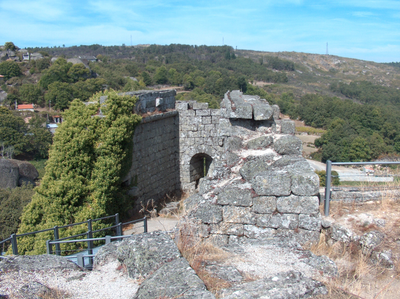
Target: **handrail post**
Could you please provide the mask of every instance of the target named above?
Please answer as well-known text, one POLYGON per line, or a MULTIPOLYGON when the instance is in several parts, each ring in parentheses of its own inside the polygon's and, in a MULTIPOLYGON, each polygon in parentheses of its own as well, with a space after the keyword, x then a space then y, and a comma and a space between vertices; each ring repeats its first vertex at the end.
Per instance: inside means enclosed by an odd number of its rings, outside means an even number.
MULTIPOLYGON (((92 229, 92 220, 90 219, 86 222, 88 222, 88 227, 87 238, 89 239, 93 238, 92 229)), ((92 255, 93 253, 93 241, 89 241, 87 242, 88 250, 88 255, 92 255)), ((89 265, 92 265, 93 259, 93 257, 89 257, 89 265)))
POLYGON ((145 216, 143 220, 144 222, 143 227, 144 225, 144 233, 147 233, 148 228, 147 225, 147 217, 145 216))
POLYGON ((330 198, 331 180, 331 172, 332 162, 329 160, 327 160, 326 163, 326 182, 325 195, 324 212, 325 216, 329 216, 330 202, 330 198))
POLYGON ((51 240, 47 240, 46 242, 46 246, 47 254, 52 254, 52 246, 51 242, 50 244, 51 240))
MULTIPOLYGON (((123 223, 119 222, 117 228, 117 234, 118 236, 122 236, 123 235, 122 228, 122 224, 123 223)), ((123 239, 118 239, 121 240, 123 239)))
MULTIPOLYGON (((59 230, 58 226, 55 226, 54 229, 54 240, 57 241, 58 241, 59 237, 59 230)), ((55 244, 56 250, 56 255, 61 255, 61 251, 60 244, 58 243, 55 244)))
POLYGON ((18 251, 17 244, 16 234, 12 234, 11 237, 12 251, 13 255, 18 255, 18 251))

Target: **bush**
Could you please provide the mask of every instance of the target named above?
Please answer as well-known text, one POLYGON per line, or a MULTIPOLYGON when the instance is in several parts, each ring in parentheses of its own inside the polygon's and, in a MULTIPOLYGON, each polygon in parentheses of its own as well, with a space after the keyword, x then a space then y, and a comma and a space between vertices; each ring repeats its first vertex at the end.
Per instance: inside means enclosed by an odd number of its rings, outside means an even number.
MULTIPOLYGON (((326 185, 326 171, 322 170, 323 171, 314 171, 318 174, 320 181, 320 185, 321 187, 325 187, 326 185)), ((340 180, 337 172, 335 171, 331 171, 331 185, 336 186, 337 186, 340 184, 340 180)))
POLYGON ((12 234, 17 232, 17 229, 20 222, 20 217, 22 213, 23 209, 31 200, 32 196, 34 192, 31 184, 25 186, 19 187, 12 189, 0 189, 0 240, 6 239, 12 234))

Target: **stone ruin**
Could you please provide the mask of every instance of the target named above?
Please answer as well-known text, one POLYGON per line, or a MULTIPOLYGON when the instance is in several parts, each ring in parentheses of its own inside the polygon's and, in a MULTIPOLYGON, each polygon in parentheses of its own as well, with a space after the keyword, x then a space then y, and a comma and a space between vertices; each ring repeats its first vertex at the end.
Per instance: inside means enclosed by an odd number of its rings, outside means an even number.
POLYGON ((271 105, 259 96, 245 95, 238 90, 226 92, 222 101, 220 109, 208 109, 207 103, 177 101, 172 109, 175 91, 149 92, 135 92, 141 112, 153 112, 151 116, 145 115, 140 126, 136 129, 133 141, 134 145, 131 170, 124 180, 131 188, 130 194, 136 197, 136 203, 142 205, 151 199, 157 203, 165 194, 179 190, 193 195, 184 202, 191 218, 198 219, 201 237, 214 239, 220 244, 239 241, 244 238, 257 238, 275 235, 292 235, 301 243, 318 239, 321 223, 319 211, 319 179, 307 161, 302 156, 302 141, 295 136, 295 126, 293 121, 280 118, 280 111, 278 105, 271 105))
POLYGON ((184 201, 189 220, 195 222, 198 235, 202 238, 208 238, 218 245, 240 242, 246 239, 269 238, 275 236, 290 237, 302 244, 318 240, 321 228, 321 219, 319 211, 319 178, 308 163, 302 156, 302 141, 295 136, 295 126, 293 121, 280 118, 279 106, 269 105, 267 101, 257 96, 244 95, 238 91, 226 92, 219 110, 198 109, 198 103, 178 103, 177 108, 185 125, 180 127, 180 134, 185 136, 181 143, 181 165, 190 164, 189 173, 183 172, 182 185, 192 192, 194 178, 200 177, 198 170, 206 169, 207 174, 197 181, 197 192, 184 201), (203 160, 202 169, 195 166, 191 157, 196 157, 195 152, 200 153, 203 160))

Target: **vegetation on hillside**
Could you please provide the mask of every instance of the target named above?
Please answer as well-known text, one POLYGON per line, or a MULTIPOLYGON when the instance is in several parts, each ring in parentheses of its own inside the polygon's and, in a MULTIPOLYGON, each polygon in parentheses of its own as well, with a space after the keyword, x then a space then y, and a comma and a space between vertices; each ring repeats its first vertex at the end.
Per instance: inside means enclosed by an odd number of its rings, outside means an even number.
MULTIPOLYGON (((132 137, 135 127, 141 120, 140 116, 133 113, 135 98, 128 96, 118 96, 116 92, 112 91, 104 93, 99 93, 90 99, 98 104, 84 105, 80 100, 74 100, 64 115, 65 120, 58 129, 51 148, 45 174, 40 185, 35 190, 31 203, 24 209, 18 233, 21 233, 74 223, 105 216, 122 210, 121 206, 124 202, 125 195, 121 190, 121 178, 127 170, 124 166, 130 165, 129 161, 130 157, 127 153, 131 147, 132 137), (108 95, 107 101, 100 107, 105 117, 94 117, 100 108, 99 99, 101 95, 108 95)), ((45 241, 51 238, 51 233, 44 233, 34 236, 28 236, 21 239, 18 244, 21 254, 39 254, 45 252, 45 241)), ((62 231, 60 237, 68 235, 83 233, 87 228, 76 226, 66 231, 62 231)))

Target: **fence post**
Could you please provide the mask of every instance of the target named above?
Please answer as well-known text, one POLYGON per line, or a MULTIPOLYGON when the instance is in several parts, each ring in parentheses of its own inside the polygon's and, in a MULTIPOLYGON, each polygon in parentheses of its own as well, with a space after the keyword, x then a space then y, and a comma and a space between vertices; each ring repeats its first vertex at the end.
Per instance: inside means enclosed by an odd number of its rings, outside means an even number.
POLYGON ((17 244, 16 234, 12 234, 11 237, 12 251, 13 255, 18 255, 18 251, 17 244))
POLYGON ((332 162, 329 160, 327 160, 326 163, 326 182, 325 195, 324 212, 325 216, 329 216, 330 202, 330 198, 331 180, 331 170, 332 162))
MULTIPOLYGON (((119 217, 119 213, 116 213, 115 216, 115 225, 119 225, 120 222, 119 217)), ((118 236, 120 235, 119 228, 120 227, 116 227, 116 235, 118 236)))
POLYGON ((47 240, 46 243, 47 254, 52 254, 52 244, 49 242, 52 240, 47 240))
MULTIPOLYGON (((119 222, 117 228, 117 236, 121 236, 123 235, 122 228, 122 224, 123 223, 119 222)), ((119 239, 117 240, 121 240, 123 239, 119 239)))
POLYGON ((144 233, 147 233, 147 217, 145 216, 143 220, 144 222, 143 226, 144 224, 144 233))
POLYGON ((84 263, 84 258, 83 254, 77 254, 77 262, 78 266, 79 266, 83 268, 85 266, 84 263))
MULTIPOLYGON (((59 231, 58 226, 55 226, 54 229, 54 240, 57 241, 58 241, 59 237, 59 231)), ((60 244, 58 243, 55 244, 56 250, 56 255, 61 255, 61 251, 60 244)))
POLYGON ((105 237, 105 243, 106 245, 110 243, 111 243, 111 236, 107 235, 105 237))
MULTIPOLYGON (((88 222, 88 227, 87 238, 93 238, 92 229, 92 220, 90 219, 86 222, 88 222)), ((89 241, 87 242, 88 250, 88 255, 92 255, 93 253, 93 241, 89 241)), ((93 257, 89 257, 89 265, 92 265, 93 257)))

